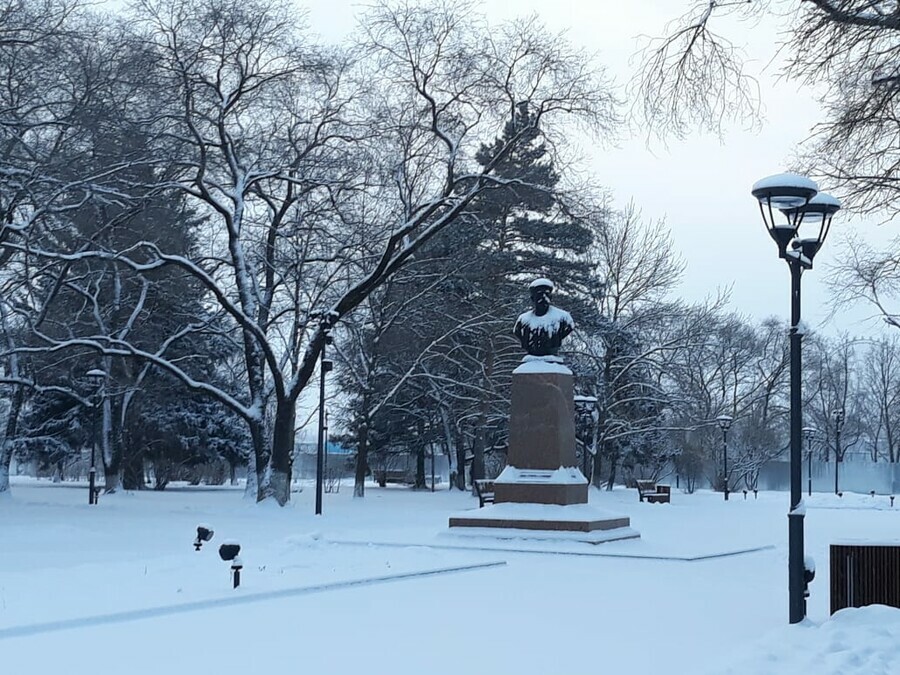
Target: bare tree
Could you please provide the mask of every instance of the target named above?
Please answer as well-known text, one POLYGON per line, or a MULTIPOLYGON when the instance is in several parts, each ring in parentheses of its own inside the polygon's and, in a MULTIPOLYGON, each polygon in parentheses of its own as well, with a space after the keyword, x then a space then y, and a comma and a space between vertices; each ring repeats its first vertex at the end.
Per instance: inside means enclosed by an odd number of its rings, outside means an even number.
POLYGON ((713 24, 721 17, 733 15, 746 19, 759 11, 766 2, 747 0, 696 0, 691 2, 688 12, 668 25, 663 37, 649 38, 640 55, 640 65, 631 86, 633 114, 649 132, 661 138, 668 136, 683 138, 695 128, 720 133, 725 122, 735 118, 755 126, 759 116, 759 88, 756 79, 746 72, 742 54, 724 35, 713 30, 713 24))
POLYGON ((154 104, 138 106, 158 140, 160 189, 182 192, 206 219, 208 247, 192 256, 175 255, 148 241, 115 253, 94 250, 69 253, 30 249, 34 254, 60 261, 90 258, 110 260, 146 275, 170 266, 194 277, 234 326, 246 369, 246 389, 240 397, 192 377, 165 353, 174 339, 203 328, 189 324, 156 349, 140 348, 127 340, 99 335, 47 342, 43 349, 94 348, 109 356, 135 357, 150 362, 196 390, 211 394, 246 420, 253 441, 258 498, 288 502, 297 399, 312 378, 329 329, 353 311, 436 234, 456 221, 478 195, 515 181, 495 176, 495 166, 523 137, 513 137, 483 166, 473 160, 485 139, 496 137, 511 109, 526 101, 543 133, 552 135, 556 117, 579 120, 601 130, 614 120, 612 95, 587 58, 530 22, 491 30, 466 6, 390 3, 376 6, 366 18, 359 60, 345 53, 308 48, 288 5, 230 0, 146 0, 134 9, 132 43, 149 57, 143 79, 154 104))
POLYGON ((866 404, 864 411, 873 411, 875 415, 868 415, 870 424, 874 427, 870 432, 873 461, 877 461, 883 450, 883 456, 891 463, 897 462, 900 457, 900 343, 895 335, 878 341, 869 348, 862 375, 866 404))

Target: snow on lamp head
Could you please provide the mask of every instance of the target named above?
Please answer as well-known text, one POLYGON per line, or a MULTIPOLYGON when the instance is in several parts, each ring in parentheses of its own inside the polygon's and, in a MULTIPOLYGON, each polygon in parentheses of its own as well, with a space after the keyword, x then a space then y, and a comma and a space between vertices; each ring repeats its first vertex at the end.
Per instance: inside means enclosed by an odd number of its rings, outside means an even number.
POLYGON ((807 177, 789 173, 783 173, 764 178, 756 182, 751 189, 751 194, 758 200, 762 216, 769 232, 779 249, 779 257, 786 257, 788 244, 796 237, 800 219, 799 215, 801 211, 818 192, 818 185, 807 177), (775 211, 780 211, 785 215, 787 222, 782 224, 776 221, 775 211))

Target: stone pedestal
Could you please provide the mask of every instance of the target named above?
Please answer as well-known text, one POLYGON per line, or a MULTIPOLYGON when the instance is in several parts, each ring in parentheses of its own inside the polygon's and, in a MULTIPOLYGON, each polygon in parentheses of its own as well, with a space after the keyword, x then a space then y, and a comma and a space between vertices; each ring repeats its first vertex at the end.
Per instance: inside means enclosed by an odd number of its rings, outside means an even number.
POLYGON ((494 481, 495 505, 463 513, 450 518, 450 528, 494 528, 499 537, 504 530, 527 530, 529 539, 542 531, 556 534, 562 531, 595 534, 583 540, 592 543, 639 537, 639 533, 631 529, 629 518, 601 511, 588 505, 588 481, 576 466, 573 377, 571 371, 560 363, 531 357, 514 371, 512 383, 508 465, 494 481))
POLYGON ((588 483, 576 467, 573 378, 571 371, 561 364, 536 360, 526 362, 514 371, 512 382, 508 466, 494 482, 496 504, 510 502, 566 505, 587 503, 588 483))

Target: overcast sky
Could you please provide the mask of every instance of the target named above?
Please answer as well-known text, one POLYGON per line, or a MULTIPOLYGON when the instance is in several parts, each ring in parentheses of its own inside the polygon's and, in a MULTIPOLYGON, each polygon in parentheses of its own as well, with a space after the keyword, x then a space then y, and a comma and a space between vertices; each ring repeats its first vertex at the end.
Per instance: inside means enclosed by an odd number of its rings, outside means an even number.
MULTIPOLYGON (((773 19, 756 24, 728 24, 721 27, 751 61, 750 68, 758 71, 765 117, 762 128, 751 132, 736 125, 727 129, 722 139, 697 133, 685 141, 647 147, 646 138, 624 135, 615 147, 586 149, 598 181, 610 189, 618 206, 633 200, 647 219, 664 219, 687 266, 678 294, 689 300, 700 300, 720 287, 731 287, 731 307, 759 320, 772 314, 787 319, 789 312, 789 274, 786 264, 778 259, 775 245, 766 233, 749 188, 759 178, 785 170, 798 144, 806 137, 819 115, 811 92, 799 91, 794 83, 778 81, 778 62, 771 63, 776 51, 778 23, 773 19)), ((627 2, 608 0, 518 0, 514 2, 484 0, 480 3, 489 18, 498 20, 537 13, 553 31, 566 30, 570 41, 590 51, 623 88, 633 73, 641 35, 661 35, 666 24, 686 8, 690 0, 646 0, 627 2)), ((816 260, 816 269, 803 276, 803 315, 808 324, 829 333, 845 330, 855 334, 869 334, 882 330, 867 308, 841 313, 838 319, 826 321, 831 306, 824 282, 830 262, 840 253, 842 236, 851 229, 874 241, 885 242, 893 235, 891 226, 863 220, 850 220, 837 214, 831 236, 816 260)), ((332 41, 351 31, 360 3, 349 0, 296 0, 308 9, 311 30, 332 41)))

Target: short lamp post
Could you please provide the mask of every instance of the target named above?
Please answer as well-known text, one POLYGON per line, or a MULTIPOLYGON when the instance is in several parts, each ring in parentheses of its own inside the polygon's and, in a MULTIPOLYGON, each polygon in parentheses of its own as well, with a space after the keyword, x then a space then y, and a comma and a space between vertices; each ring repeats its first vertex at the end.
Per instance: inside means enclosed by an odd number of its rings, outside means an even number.
POLYGON ((802 432, 807 441, 807 459, 808 495, 812 497, 812 443, 818 432, 817 428, 809 427, 803 427, 802 432))
POLYGON ((719 426, 723 433, 723 470, 724 492, 724 500, 729 501, 729 480, 728 469, 727 446, 727 438, 728 432, 733 422, 733 417, 722 413, 716 419, 719 426))
POLYGON ((842 429, 845 419, 845 412, 843 408, 838 408, 832 412, 832 415, 835 427, 835 452, 834 473, 835 477, 834 490, 836 495, 839 494, 839 464, 842 459, 840 439, 842 429))
POLYGON ((801 622, 806 616, 804 549, 804 511, 801 507, 802 483, 802 415, 801 384, 801 274, 813 267, 813 260, 823 244, 830 228, 833 216, 840 208, 840 202, 832 196, 819 192, 816 183, 806 177, 793 174, 779 174, 762 179, 753 185, 751 193, 758 201, 760 212, 770 235, 777 245, 779 257, 788 264, 791 276, 791 320, 789 332, 790 346, 790 478, 791 490, 789 520, 789 617, 792 624, 801 622), (812 226, 814 236, 807 236, 806 231, 812 226))
POLYGON ((105 400, 105 386, 106 372, 101 369, 91 369, 84 374, 95 384, 94 408, 92 418, 92 434, 89 473, 89 506, 98 504, 96 482, 96 452, 99 441, 98 434, 102 434, 103 430, 98 422, 98 417, 102 417, 105 400))
POLYGON ((325 390, 326 376, 333 368, 333 361, 326 359, 326 347, 334 342, 330 333, 333 322, 332 313, 324 313, 316 316, 320 322, 320 329, 323 334, 323 341, 320 354, 320 380, 317 453, 315 515, 322 515, 323 488, 325 465, 325 436, 326 428, 325 405, 325 390))

